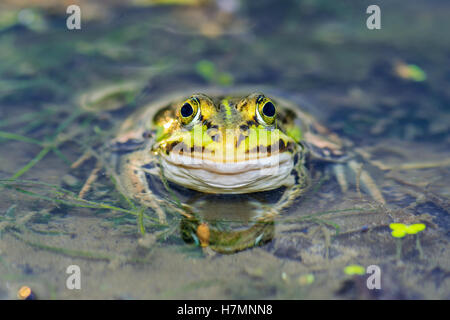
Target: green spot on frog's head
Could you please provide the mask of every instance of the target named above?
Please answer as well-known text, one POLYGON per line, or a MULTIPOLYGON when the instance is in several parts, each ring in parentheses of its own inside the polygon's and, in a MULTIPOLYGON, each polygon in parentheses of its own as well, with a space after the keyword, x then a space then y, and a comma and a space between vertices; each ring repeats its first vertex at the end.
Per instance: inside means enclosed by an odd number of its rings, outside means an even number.
POLYGON ((301 136, 300 131, 289 125, 290 133, 284 123, 291 122, 279 118, 279 112, 284 115, 284 110, 273 100, 261 93, 254 93, 247 96, 217 96, 209 97, 203 94, 195 94, 184 100, 175 103, 158 112, 153 121, 157 129, 155 134, 157 143, 151 149, 160 156, 165 167, 165 173, 174 182, 199 191, 230 193, 245 193, 275 189, 286 184, 298 157, 304 151, 304 147, 297 143, 301 136), (260 174, 268 175, 269 169, 274 173, 262 180, 260 174))
POLYGON ((299 140, 301 135, 299 131, 294 129, 290 134, 277 125, 277 111, 274 101, 260 93, 256 93, 243 98, 231 97, 224 96, 219 99, 212 99, 202 94, 195 94, 179 105, 172 117, 163 114, 155 121, 158 125, 156 135, 159 152, 164 155, 189 153, 192 158, 224 163, 238 163, 278 154, 291 154, 295 151, 297 139, 299 140))

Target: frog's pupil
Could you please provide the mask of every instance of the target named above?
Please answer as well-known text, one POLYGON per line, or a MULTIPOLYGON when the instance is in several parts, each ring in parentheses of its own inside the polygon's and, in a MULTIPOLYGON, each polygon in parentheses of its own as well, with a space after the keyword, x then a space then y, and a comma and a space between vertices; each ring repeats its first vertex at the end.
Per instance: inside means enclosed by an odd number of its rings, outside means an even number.
POLYGON ((184 117, 188 117, 192 115, 193 114, 193 110, 192 106, 188 103, 186 103, 182 106, 181 111, 181 115, 184 117))
POLYGON ((264 105, 263 110, 263 114, 268 117, 273 117, 275 114, 275 107, 272 102, 268 102, 264 105))

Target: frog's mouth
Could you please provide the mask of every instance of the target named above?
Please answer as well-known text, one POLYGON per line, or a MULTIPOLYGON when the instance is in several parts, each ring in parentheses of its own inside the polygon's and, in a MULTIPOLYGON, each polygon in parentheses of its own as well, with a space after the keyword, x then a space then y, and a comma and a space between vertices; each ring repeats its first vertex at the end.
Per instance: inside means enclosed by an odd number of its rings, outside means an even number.
POLYGON ((166 179, 182 186, 202 192, 207 193, 226 193, 233 194, 248 193, 271 190, 288 185, 292 183, 291 172, 294 166, 293 154, 289 152, 284 152, 267 155, 269 156, 247 160, 228 162, 222 162, 206 159, 192 157, 176 153, 161 156, 161 165, 166 179))

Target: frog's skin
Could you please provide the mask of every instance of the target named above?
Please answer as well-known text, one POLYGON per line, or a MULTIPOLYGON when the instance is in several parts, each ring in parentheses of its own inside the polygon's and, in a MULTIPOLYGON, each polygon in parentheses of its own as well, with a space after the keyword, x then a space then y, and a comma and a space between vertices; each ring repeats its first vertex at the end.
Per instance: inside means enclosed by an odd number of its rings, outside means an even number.
POLYGON ((275 104, 262 94, 255 93, 241 99, 233 97, 221 97, 215 101, 203 94, 195 94, 181 104, 181 108, 176 106, 155 119, 159 131, 152 149, 161 159, 161 165, 167 179, 185 187, 206 193, 237 194, 271 190, 284 186, 290 187, 295 184, 294 177, 291 173, 297 161, 303 162, 305 151, 303 146, 297 143, 293 136, 286 134, 289 125, 285 114, 280 110, 277 115, 275 104), (182 112, 191 113, 190 117, 184 117, 182 112))
MULTIPOLYGON (((360 177, 360 184, 376 200, 384 204, 383 196, 367 173, 361 169, 345 149, 343 141, 320 124, 310 115, 291 102, 282 98, 266 96, 262 93, 226 93, 214 91, 204 93, 172 95, 146 106, 125 120, 116 137, 106 148, 117 178, 120 191, 156 211, 161 221, 165 223, 165 215, 161 205, 163 200, 154 195, 149 175, 203 193, 226 194, 245 194, 276 189, 286 187, 283 195, 271 212, 275 214, 288 205, 307 188, 309 181, 306 167, 313 162, 325 162, 332 168, 343 191, 347 190, 346 172, 352 171, 360 177)), ((195 212, 195 208, 190 208, 190 212, 195 212)))

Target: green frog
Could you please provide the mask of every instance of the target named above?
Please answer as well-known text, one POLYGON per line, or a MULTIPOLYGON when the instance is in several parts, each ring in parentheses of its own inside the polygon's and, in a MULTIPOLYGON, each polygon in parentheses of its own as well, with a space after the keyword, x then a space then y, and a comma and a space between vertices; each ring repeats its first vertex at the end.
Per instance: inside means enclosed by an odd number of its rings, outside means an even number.
POLYGON ((360 184, 377 202, 385 203, 383 196, 367 172, 361 169, 348 150, 349 145, 318 122, 315 118, 293 102, 280 97, 266 95, 261 92, 238 92, 218 90, 205 90, 200 93, 174 94, 143 107, 124 121, 115 138, 105 148, 105 153, 116 178, 119 191, 156 212, 161 223, 166 223, 165 207, 173 207, 187 220, 181 225, 190 225, 186 230, 203 246, 211 246, 217 251, 231 252, 249 247, 273 236, 273 218, 305 192, 310 184, 309 168, 314 162, 323 164, 333 172, 343 192, 348 190, 348 173, 358 173, 360 184), (244 211, 251 212, 244 220, 253 222, 246 229, 229 231, 226 235, 217 228, 208 228, 208 214, 215 211, 215 219, 222 207, 227 208, 220 216, 232 216, 235 210, 230 206, 240 202, 244 211), (258 210, 253 210, 257 198, 268 197, 276 193, 278 197, 274 203, 259 205, 258 210), (163 200, 168 193, 170 200, 163 200))

